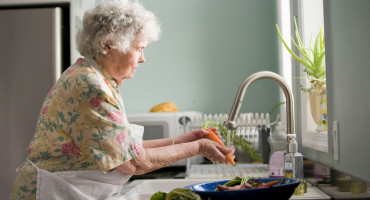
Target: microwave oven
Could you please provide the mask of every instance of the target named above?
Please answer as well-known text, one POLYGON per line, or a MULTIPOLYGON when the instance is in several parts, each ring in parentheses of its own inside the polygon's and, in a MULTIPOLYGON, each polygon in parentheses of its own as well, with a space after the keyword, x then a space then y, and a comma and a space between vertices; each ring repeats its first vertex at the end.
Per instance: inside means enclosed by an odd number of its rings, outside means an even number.
MULTIPOLYGON (((202 112, 189 111, 187 112, 160 112, 138 113, 128 113, 127 116, 129 123, 144 126, 144 133, 143 140, 159 139, 164 138, 170 138, 177 137, 186 132, 191 130, 190 126, 184 126, 182 122, 185 121, 186 125, 190 125, 193 121, 202 119, 202 112)), ((204 157, 199 155, 198 155, 190 159, 190 164, 199 164, 204 161, 204 157)), ((185 166, 186 162, 185 159, 177 162, 172 165, 174 166, 185 166)))

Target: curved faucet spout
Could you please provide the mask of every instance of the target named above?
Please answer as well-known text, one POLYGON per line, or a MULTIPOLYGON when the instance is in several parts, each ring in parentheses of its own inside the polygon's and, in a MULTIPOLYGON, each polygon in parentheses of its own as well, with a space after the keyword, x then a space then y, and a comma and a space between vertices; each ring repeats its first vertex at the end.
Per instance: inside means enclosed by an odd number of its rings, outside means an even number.
POLYGON ((224 124, 229 130, 235 130, 237 127, 236 123, 236 119, 240 111, 246 91, 252 83, 257 80, 266 78, 271 79, 278 83, 282 89, 285 95, 286 101, 287 134, 295 134, 294 121, 294 102, 292 93, 284 79, 279 75, 275 73, 268 71, 262 71, 253 74, 246 78, 241 85, 238 91, 228 119, 224 124))

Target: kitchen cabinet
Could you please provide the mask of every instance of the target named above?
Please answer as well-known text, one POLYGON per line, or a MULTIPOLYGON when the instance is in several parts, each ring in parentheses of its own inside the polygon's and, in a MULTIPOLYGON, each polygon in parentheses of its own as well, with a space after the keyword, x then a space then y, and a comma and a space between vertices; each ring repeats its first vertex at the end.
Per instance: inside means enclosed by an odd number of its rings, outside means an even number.
POLYGON ((300 146, 301 151, 305 157, 328 165, 335 169, 360 178, 366 181, 370 181, 370 160, 368 154, 370 151, 369 143, 370 139, 369 129, 367 126, 370 110, 370 91, 369 87, 370 67, 370 52, 368 49, 370 45, 370 41, 368 38, 370 34, 370 13, 367 11, 370 6, 370 1, 364 0, 355 0, 351 1, 341 0, 324 0, 324 21, 326 45, 327 91, 328 133, 328 153, 315 150, 302 146, 300 146), (333 136, 333 122, 338 122, 338 143, 333 136), (338 147, 338 157, 335 158, 334 149, 338 147))
POLYGON ((370 110, 370 91, 369 87, 370 67, 370 52, 368 49, 370 45, 370 41, 368 38, 370 34, 370 13, 367 11, 370 6, 370 1, 364 0, 355 0, 350 2, 343 0, 325 0, 324 5, 327 63, 328 107, 329 125, 329 145, 332 162, 331 166, 335 168, 364 179, 370 182, 370 160, 368 154, 370 151, 370 147, 369 143, 370 139, 369 128, 367 127, 370 110), (334 120, 339 122, 339 133, 338 137, 339 159, 334 161, 333 148, 334 141, 332 133, 334 120))

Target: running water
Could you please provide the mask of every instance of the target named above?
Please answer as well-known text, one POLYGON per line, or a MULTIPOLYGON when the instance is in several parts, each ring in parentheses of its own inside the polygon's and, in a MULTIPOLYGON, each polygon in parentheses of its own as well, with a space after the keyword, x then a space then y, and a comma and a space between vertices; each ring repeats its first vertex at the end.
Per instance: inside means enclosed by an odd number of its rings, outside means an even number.
POLYGON ((232 132, 233 131, 229 130, 227 131, 226 146, 226 147, 230 147, 231 146, 231 142, 232 132))
POLYGON ((212 164, 214 165, 213 166, 217 169, 215 169, 217 177, 217 181, 220 181, 219 174, 219 166, 217 162, 212 164))
POLYGON ((236 170, 235 166, 233 166, 229 164, 215 164, 216 169, 217 181, 219 181, 221 179, 232 179, 236 177, 236 170))
POLYGON ((217 177, 217 181, 228 179, 232 179, 236 177, 237 172, 236 167, 231 165, 232 164, 226 163, 228 164, 220 163, 222 164, 217 163, 213 163, 214 168, 215 166, 215 170, 217 177))
MULTIPOLYGON (((236 168, 229 163, 222 164, 214 163, 214 167, 216 168, 217 180, 219 181, 220 178, 225 179, 231 179, 235 178, 236 174, 236 168), (219 173, 219 170, 221 170, 221 173, 219 173)), ((228 147, 232 146, 232 131, 230 130, 228 130, 226 139, 225 143, 226 147, 228 147)))
MULTIPOLYGON (((220 181, 220 179, 224 179, 222 180, 228 179, 232 179, 236 177, 236 167, 230 164, 231 163, 220 164, 216 162, 217 163, 213 163, 213 168, 214 166, 217 177, 217 181, 220 181)), ((226 137, 225 146, 228 147, 232 146, 233 142, 232 141, 233 137, 233 133, 232 130, 228 130, 227 133, 226 137)))

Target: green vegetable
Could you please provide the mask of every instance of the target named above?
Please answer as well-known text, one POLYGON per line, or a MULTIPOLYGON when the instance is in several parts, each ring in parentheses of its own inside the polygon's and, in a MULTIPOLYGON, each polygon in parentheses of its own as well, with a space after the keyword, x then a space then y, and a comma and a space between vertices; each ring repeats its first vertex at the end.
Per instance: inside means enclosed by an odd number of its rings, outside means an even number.
POLYGON ((229 181, 222 185, 226 186, 231 187, 239 184, 239 186, 242 180, 243 179, 239 177, 235 177, 235 178, 229 181))
POLYGON ((254 188, 258 186, 259 184, 264 183, 260 180, 258 181, 254 178, 249 178, 248 183, 254 188))
POLYGON ((150 200, 201 200, 200 196, 189 189, 181 188, 177 188, 167 193, 158 192, 151 196, 150 200))
POLYGON ((279 185, 284 183, 285 179, 285 178, 286 177, 282 178, 280 182, 277 184, 279 185))
POLYGON ((197 194, 193 192, 189 189, 181 188, 177 188, 168 193, 165 200, 201 200, 200 196, 197 194))
POLYGON ((168 194, 162 192, 159 192, 155 193, 155 194, 151 196, 150 200, 165 200, 166 199, 166 195, 168 194))
MULTIPOLYGON (((230 138, 233 143, 234 146, 242 149, 250 155, 253 160, 257 161, 261 161, 261 156, 251 147, 249 142, 248 142, 240 136, 236 135, 235 132, 236 131, 230 131, 230 138)), ((203 128, 206 129, 210 127, 217 127, 219 133, 221 134, 221 138, 223 138, 225 142, 226 146, 228 146, 229 141, 227 141, 227 139, 228 129, 224 126, 220 124, 210 121, 205 121, 203 124, 203 128)))
POLYGON ((242 178, 240 186, 241 185, 242 185, 248 182, 250 178, 248 176, 243 178, 242 178))
POLYGON ((229 181, 222 185, 230 187, 237 185, 242 185, 250 180, 249 176, 242 178, 241 178, 237 176, 235 178, 229 181))

